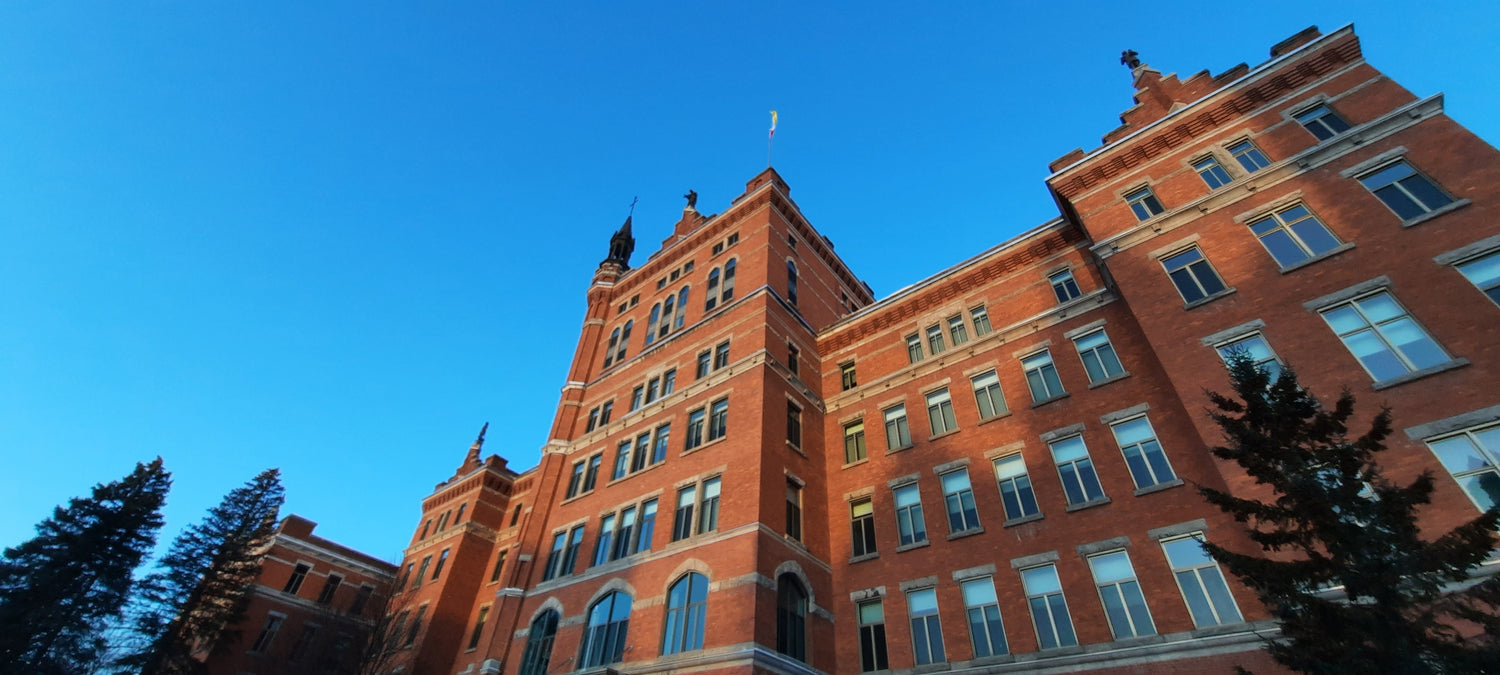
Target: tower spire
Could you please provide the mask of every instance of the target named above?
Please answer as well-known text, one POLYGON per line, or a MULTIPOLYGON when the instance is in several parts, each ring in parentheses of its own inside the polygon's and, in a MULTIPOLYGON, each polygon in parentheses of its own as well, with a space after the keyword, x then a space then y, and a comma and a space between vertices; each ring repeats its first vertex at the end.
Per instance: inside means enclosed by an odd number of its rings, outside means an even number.
POLYGON ((480 463, 480 455, 488 427, 488 422, 485 422, 480 431, 476 439, 469 449, 468 453, 462 466, 461 471, 466 471, 478 467, 480 463))
POLYGON ((614 233, 610 240, 609 255, 601 264, 602 265, 614 263, 624 270, 629 270, 629 260, 635 246, 635 242, 632 232, 632 226, 633 212, 638 198, 632 200, 630 212, 621 228, 614 233))

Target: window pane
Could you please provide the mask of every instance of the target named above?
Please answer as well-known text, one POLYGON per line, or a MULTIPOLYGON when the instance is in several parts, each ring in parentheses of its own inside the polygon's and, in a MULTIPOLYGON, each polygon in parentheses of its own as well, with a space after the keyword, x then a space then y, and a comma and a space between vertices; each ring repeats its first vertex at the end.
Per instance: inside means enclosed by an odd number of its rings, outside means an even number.
POLYGON ((913 485, 908 485, 894 491, 895 503, 898 508, 912 505, 920 503, 920 496, 917 487, 913 485))
POLYGON ((1447 355, 1408 316, 1392 322, 1383 324, 1380 329, 1402 354, 1411 362, 1414 369, 1420 369, 1447 362, 1447 355))
POLYGON ((1054 566, 1046 566, 1022 570, 1021 574, 1026 595, 1039 595, 1061 591, 1060 582, 1054 566))
POLYGON ((1430 441, 1429 445, 1445 468, 1454 474, 1483 468, 1491 464, 1478 450, 1468 436, 1456 436, 1436 441, 1430 441))
POLYGON ((998 478, 1003 479, 1026 475, 1027 471, 1023 459, 1021 455, 1015 455, 995 461, 998 478))
POLYGON ((1103 555, 1090 557, 1089 561, 1096 583, 1103 584, 1116 582, 1134 578, 1133 570, 1127 555, 1124 551, 1120 551, 1103 555))
POLYGON ((1201 565, 1212 564, 1212 560, 1195 537, 1187 537, 1165 542, 1162 545, 1170 564, 1174 568, 1183 568, 1201 565))
POLYGON ((1087 450, 1080 436, 1075 436, 1051 443, 1051 449, 1056 462, 1061 463, 1087 457, 1087 450))
POLYGON ((987 578, 985 579, 964 582, 961 587, 964 600, 966 606, 978 606, 997 602, 997 596, 991 580, 987 578))

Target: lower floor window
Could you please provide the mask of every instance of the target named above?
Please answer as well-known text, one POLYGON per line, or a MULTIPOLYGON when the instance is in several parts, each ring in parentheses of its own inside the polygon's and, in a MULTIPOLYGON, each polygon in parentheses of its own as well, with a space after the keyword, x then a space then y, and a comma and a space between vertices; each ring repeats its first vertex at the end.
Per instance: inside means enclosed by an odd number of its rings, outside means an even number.
POLYGON ((921 665, 947 661, 946 657, 937 606, 935 590, 931 588, 909 592, 907 597, 910 617, 915 663, 921 665))
POLYGON ((580 667, 588 668, 617 663, 622 660, 628 631, 632 599, 628 594, 618 591, 608 594, 589 610, 588 623, 584 633, 580 655, 580 667))
POLYGON ((1036 631, 1040 648, 1047 649, 1077 645, 1077 641, 1055 566, 1047 565, 1021 571, 1022 580, 1036 631))
POLYGON ((861 671, 866 672, 889 669, 882 601, 876 600, 860 603, 857 607, 860 639, 861 671))
POLYGON ((1242 622, 1242 617, 1225 582, 1222 572, 1200 543, 1201 532, 1186 537, 1163 541, 1162 546, 1196 626, 1200 628, 1242 622))
POLYGON ((1434 454, 1480 510, 1487 510, 1500 504, 1500 447, 1500 425, 1467 430, 1458 434, 1427 442, 1434 454))

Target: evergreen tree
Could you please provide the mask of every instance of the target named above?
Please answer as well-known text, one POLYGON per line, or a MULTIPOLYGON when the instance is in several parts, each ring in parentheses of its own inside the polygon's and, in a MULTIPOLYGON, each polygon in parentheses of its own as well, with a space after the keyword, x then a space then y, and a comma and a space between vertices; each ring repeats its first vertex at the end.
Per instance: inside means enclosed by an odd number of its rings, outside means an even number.
POLYGON ((228 629, 243 618, 249 587, 256 580, 264 553, 272 535, 284 494, 277 469, 269 469, 230 493, 211 510, 203 522, 188 527, 179 535, 158 565, 159 571, 145 579, 141 605, 134 617, 138 648, 120 662, 147 675, 201 673, 202 665, 193 655, 211 650, 222 639, 232 639, 228 629))
POLYGON ((1227 445, 1211 449, 1216 456, 1233 461, 1272 493, 1267 502, 1200 487, 1207 500, 1249 527, 1249 536, 1266 555, 1245 555, 1205 542, 1207 552, 1251 588, 1281 625, 1282 638, 1267 645, 1272 658, 1292 670, 1307 673, 1500 673, 1500 576, 1471 585, 1470 574, 1496 547, 1500 512, 1493 508, 1437 538, 1423 537, 1416 510, 1429 502, 1436 482, 1429 471, 1403 486, 1386 479, 1376 461, 1392 428, 1391 412, 1383 408, 1363 435, 1350 440, 1347 425, 1354 413, 1354 397, 1345 390, 1332 409, 1324 409, 1287 368, 1276 380, 1242 354, 1229 364, 1235 398, 1211 393, 1212 416, 1226 435, 1227 445))
POLYGON ((122 480, 96 485, 88 498, 74 498, 37 526, 37 537, 6 551, 0 562, 0 665, 4 672, 47 673, 87 673, 104 650, 103 625, 118 614, 132 588, 132 573, 154 545, 163 520, 160 512, 172 481, 159 457, 149 464, 140 464, 122 480))

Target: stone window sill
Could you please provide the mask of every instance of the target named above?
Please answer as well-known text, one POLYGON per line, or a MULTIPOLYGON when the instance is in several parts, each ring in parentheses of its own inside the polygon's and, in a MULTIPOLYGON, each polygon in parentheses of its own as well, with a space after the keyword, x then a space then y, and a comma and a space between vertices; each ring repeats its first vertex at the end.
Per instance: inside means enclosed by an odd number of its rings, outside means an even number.
POLYGON ((950 541, 984 533, 985 529, 981 526, 976 526, 976 527, 956 532, 951 533, 947 536, 947 540, 950 541))
POLYGON ((1432 375, 1467 366, 1470 362, 1465 358, 1460 357, 1446 362, 1408 373, 1404 375, 1373 383, 1373 389, 1377 391, 1397 386, 1428 377, 1432 375))
POLYGON ((1048 404, 1071 397, 1069 393, 1065 392, 1045 399, 1031 403, 1031 408, 1035 409, 1048 404))
POLYGON ((789 440, 785 442, 789 449, 804 457, 808 456, 804 452, 799 445, 795 444, 789 440))
POLYGON ((1012 414, 1009 410, 980 420, 977 424, 982 425, 1010 417, 1012 414))
POLYGON ((930 540, 925 539, 921 541, 899 546, 895 549, 898 553, 925 547, 930 546, 930 540))
POLYGON ((1127 371, 1123 371, 1120 373, 1091 384, 1087 387, 1091 390, 1100 387, 1128 378, 1131 374, 1127 371))
POLYGON ((1002 523, 1002 527, 1007 528, 1044 519, 1043 518, 1043 514, 1039 513, 1008 520, 1002 523))
POLYGON ((930 442, 958 433, 961 429, 955 428, 954 429, 930 436, 927 440, 930 442))
POLYGON ((1432 211, 1402 222, 1402 228, 1409 228, 1421 224, 1465 207, 1471 203, 1469 199, 1460 199, 1432 211))
POLYGON ((1066 506, 1066 512, 1072 512, 1086 509, 1111 503, 1111 499, 1107 496, 1099 499, 1077 504, 1066 506))
POLYGON ((869 463, 869 457, 867 457, 843 464, 840 469, 847 469, 864 464, 869 463))
POLYGON ((703 443, 693 448, 684 450, 679 456, 684 456, 701 451, 713 445, 723 442, 727 437, 726 435, 703 443))
POLYGON ((879 552, 872 552, 863 555, 851 557, 848 562, 852 564, 863 562, 879 558, 879 552))
POLYGON ((912 449, 914 445, 909 443, 906 445, 895 448, 888 449, 885 454, 889 455, 908 450, 912 449))
POLYGON ((1240 622, 1232 623, 1196 629, 1190 632, 1191 637, 1197 638, 1241 632, 1247 629, 1248 625, 1242 621, 1240 622))
POLYGON ((1184 310, 1190 310, 1215 301, 1233 294, 1237 292, 1235 288, 1230 287, 1212 295, 1210 295, 1192 302, 1184 304, 1184 310))
POLYGON ((952 665, 945 661, 915 666, 911 671, 912 675, 921 675, 925 673, 936 672, 951 670, 952 665))
POLYGON ((1147 487, 1134 490, 1134 496, 1141 496, 1173 488, 1181 486, 1185 484, 1180 477, 1175 479, 1147 487))
POLYGON ((1327 251, 1294 264, 1284 267, 1278 271, 1282 274, 1286 274, 1340 254, 1355 247, 1354 242, 1346 242, 1327 251))
POLYGON ((649 465, 637 471, 627 473, 626 475, 612 479, 605 483, 606 487, 628 480, 632 478, 646 473, 654 469, 665 465, 666 461, 661 461, 649 465))

